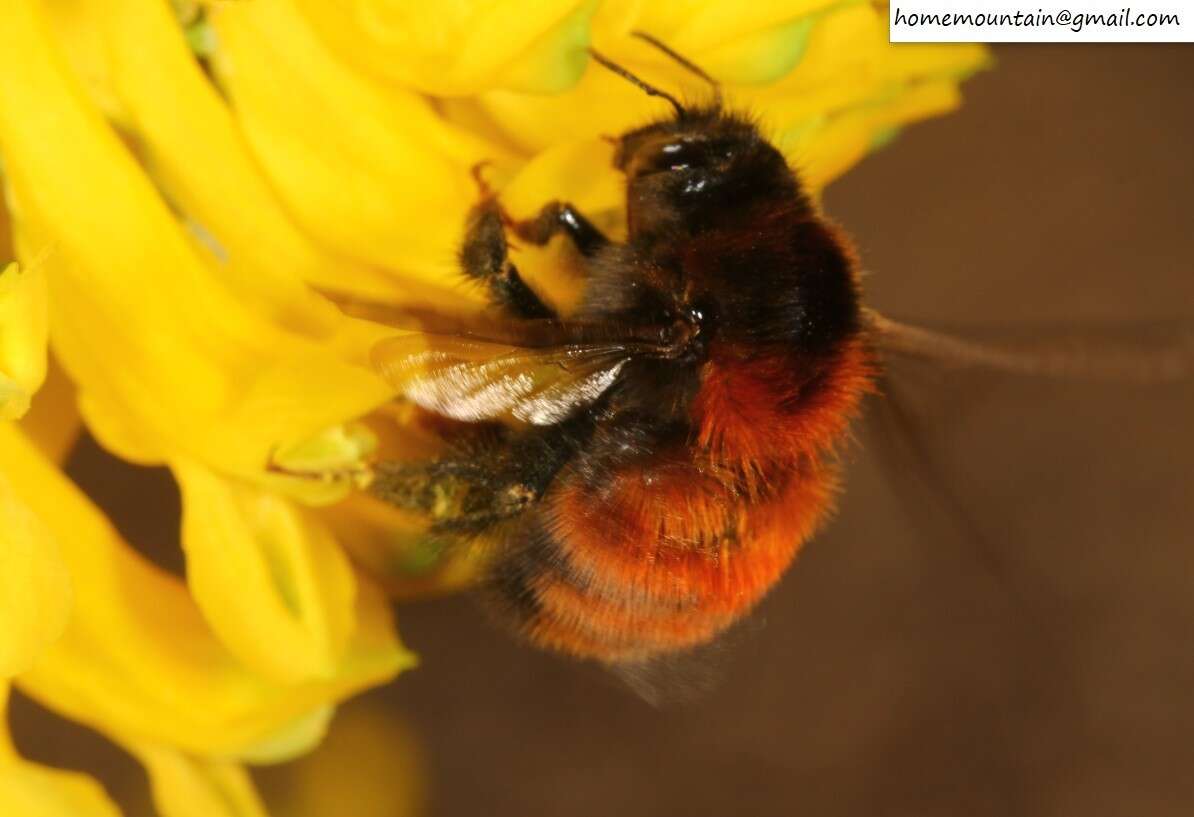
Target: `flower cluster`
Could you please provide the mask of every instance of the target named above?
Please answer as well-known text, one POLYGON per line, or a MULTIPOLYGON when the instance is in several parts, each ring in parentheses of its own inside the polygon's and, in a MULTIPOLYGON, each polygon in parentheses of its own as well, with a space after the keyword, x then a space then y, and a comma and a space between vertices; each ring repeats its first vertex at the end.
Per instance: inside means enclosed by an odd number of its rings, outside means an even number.
MULTIPOLYGON (((414 664, 397 637, 386 592, 418 572, 419 523, 352 494, 352 481, 303 479, 303 473, 352 474, 374 455, 380 436, 363 421, 393 398, 365 361, 385 327, 346 315, 324 294, 466 312, 480 308, 481 294, 462 285, 453 261, 461 226, 477 194, 469 169, 484 161, 508 208, 518 216, 565 197, 617 233, 621 192, 605 137, 667 113, 667 106, 590 63, 589 45, 652 82, 695 98, 709 91, 698 78, 630 34, 644 29, 692 59, 722 83, 728 102, 755 114, 815 192, 909 122, 956 107, 959 81, 987 60, 979 47, 890 46, 884 6, 857 0, 692 1, 482 0, 445 4, 392 0, 4 0, 0 5, 0 154, 5 200, 0 219, 0 692, 12 681, 47 708, 99 730, 145 763, 160 814, 260 815, 264 808, 241 764, 293 758, 317 745, 338 702, 414 664), (169 467, 181 491, 185 581, 148 564, 58 467, 82 425, 105 448, 129 462, 169 467)), ((109 816, 118 810, 92 780, 28 763, 0 738, 0 813, 109 816)), ((527 250, 517 259, 528 275, 566 301, 569 282, 552 250, 527 250)), ((433 450, 434 442, 402 428, 400 406, 390 419, 399 439, 381 441, 412 457, 433 450)))

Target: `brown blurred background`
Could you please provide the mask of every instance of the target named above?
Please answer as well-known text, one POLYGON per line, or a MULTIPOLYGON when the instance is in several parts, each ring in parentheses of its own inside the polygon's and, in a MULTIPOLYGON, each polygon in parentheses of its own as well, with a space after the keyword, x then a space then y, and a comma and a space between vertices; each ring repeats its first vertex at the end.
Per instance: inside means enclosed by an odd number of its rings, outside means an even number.
MULTIPOLYGON (((721 657, 723 682, 697 704, 653 709, 598 671, 523 648, 502 634, 464 597, 406 605, 398 611, 403 638, 422 656, 422 667, 368 697, 401 713, 421 739, 432 815, 620 817, 819 815, 1116 815, 1139 817, 1194 813, 1194 385, 1147 387, 1028 382, 992 376, 909 381, 927 436, 970 520, 962 525, 908 470, 861 446, 851 453, 840 516, 806 551, 747 632, 721 657)), ((892 314, 958 326, 1194 318, 1194 46, 1002 46, 997 70, 969 82, 962 112, 913 128, 830 189, 826 209, 855 235, 864 256, 871 302, 892 314)), ((125 468, 125 483, 101 477, 112 465, 88 445, 75 456, 71 469, 137 543, 170 541, 177 502, 161 475, 125 468), (160 501, 161 516, 145 517, 146 498, 160 501)), ((84 768, 103 755, 108 784, 139 811, 146 801, 141 772, 93 739, 18 700, 12 717, 22 746, 33 759, 84 768)))

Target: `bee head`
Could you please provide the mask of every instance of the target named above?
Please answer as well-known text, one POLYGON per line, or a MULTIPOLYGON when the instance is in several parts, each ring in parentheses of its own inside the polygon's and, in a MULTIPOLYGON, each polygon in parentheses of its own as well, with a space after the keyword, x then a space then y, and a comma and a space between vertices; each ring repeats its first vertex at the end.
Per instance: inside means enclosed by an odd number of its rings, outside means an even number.
POLYGON ((743 116, 729 112, 723 107, 720 87, 710 75, 651 35, 637 31, 632 33, 713 87, 713 102, 700 107, 687 107, 673 95, 653 85, 591 48, 590 55, 600 64, 649 95, 666 100, 674 108, 674 116, 628 132, 617 139, 614 165, 627 177, 627 208, 631 237, 666 231, 696 232, 736 210, 766 201, 798 198, 799 190, 796 179, 781 153, 761 135, 756 125, 743 116))
POLYGON ((681 112, 676 117, 628 132, 619 138, 613 163, 627 178, 627 206, 631 235, 667 229, 693 233, 755 205, 772 200, 791 200, 799 195, 798 184, 783 155, 760 134, 755 124, 715 106, 703 109, 681 112))

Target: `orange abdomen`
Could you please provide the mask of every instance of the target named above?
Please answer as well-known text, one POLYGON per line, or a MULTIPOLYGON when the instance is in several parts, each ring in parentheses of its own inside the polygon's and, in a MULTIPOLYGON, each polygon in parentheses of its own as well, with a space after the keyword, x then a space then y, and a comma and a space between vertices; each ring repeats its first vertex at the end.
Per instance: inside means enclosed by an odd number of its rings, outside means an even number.
POLYGON ((707 643, 751 610, 787 570, 799 550, 830 512, 837 483, 830 453, 846 432, 849 420, 869 383, 870 371, 861 345, 849 344, 828 365, 784 379, 775 359, 743 361, 714 355, 703 371, 701 389, 693 405, 693 438, 688 445, 654 453, 638 464, 617 470, 609 481, 598 486, 565 469, 542 504, 538 521, 550 553, 525 582, 534 610, 522 621, 525 634, 541 647, 609 662, 637 661, 707 643))

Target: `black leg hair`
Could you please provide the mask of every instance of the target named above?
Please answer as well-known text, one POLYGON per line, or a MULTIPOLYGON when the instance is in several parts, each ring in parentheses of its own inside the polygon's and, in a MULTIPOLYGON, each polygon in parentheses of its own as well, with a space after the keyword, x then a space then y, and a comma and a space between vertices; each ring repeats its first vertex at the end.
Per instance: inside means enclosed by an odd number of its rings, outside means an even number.
POLYGON ((518 317, 526 319, 558 319, 557 313, 530 288, 508 257, 508 244, 505 231, 508 227, 522 240, 541 246, 562 231, 572 242, 583 257, 591 257, 609 243, 609 239, 571 204, 555 201, 548 203, 532 219, 514 220, 504 209, 482 175, 486 162, 473 166, 472 174, 481 195, 481 201, 470 213, 464 241, 459 254, 460 263, 466 275, 487 284, 491 299, 518 317))
POLYGON ((512 222, 511 227, 519 238, 537 245, 544 245, 558 233, 563 232, 572 242, 583 257, 591 257, 604 247, 609 244, 609 239, 569 203, 554 201, 544 206, 536 216, 530 219, 512 222))
POLYGON ((495 199, 486 197, 470 214, 464 240, 459 255, 461 266, 465 274, 486 284, 491 298, 495 303, 507 309, 516 317, 527 319, 555 319, 557 313, 541 299, 522 278, 514 264, 509 260, 503 212, 495 199))

